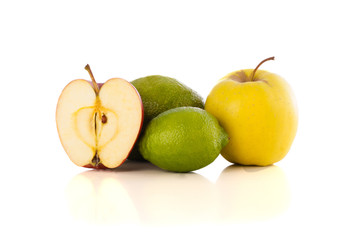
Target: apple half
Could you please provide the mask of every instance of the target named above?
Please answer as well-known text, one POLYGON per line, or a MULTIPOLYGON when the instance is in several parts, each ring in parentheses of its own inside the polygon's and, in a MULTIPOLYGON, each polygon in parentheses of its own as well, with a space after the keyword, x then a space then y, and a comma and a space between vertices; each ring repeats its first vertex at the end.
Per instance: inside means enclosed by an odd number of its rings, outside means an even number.
POLYGON ((132 84, 125 80, 120 78, 112 78, 102 84, 98 84, 95 80, 88 64, 85 68, 91 76, 92 82, 81 79, 74 80, 67 85, 63 90, 59 98, 56 111, 56 120, 58 133, 62 144, 71 161, 80 166, 92 168, 114 168, 119 166, 125 161, 137 139, 142 126, 144 113, 142 101, 138 92, 132 84))

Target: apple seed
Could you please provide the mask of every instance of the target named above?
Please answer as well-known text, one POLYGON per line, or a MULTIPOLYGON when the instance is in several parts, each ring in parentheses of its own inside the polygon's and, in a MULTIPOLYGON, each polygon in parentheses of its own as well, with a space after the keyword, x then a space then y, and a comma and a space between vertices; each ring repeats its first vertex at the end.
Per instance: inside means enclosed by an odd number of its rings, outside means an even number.
POLYGON ((107 123, 107 118, 105 114, 103 114, 101 120, 103 124, 107 123))

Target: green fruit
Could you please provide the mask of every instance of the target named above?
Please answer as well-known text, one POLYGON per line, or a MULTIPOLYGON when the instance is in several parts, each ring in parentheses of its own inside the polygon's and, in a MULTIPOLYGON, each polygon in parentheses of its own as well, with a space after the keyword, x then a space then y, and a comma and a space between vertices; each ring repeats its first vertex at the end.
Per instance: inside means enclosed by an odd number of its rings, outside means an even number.
MULTIPOLYGON (((131 82, 135 87, 139 93, 141 97, 143 103, 144 109, 144 120, 141 132, 141 136, 143 134, 148 123, 155 117, 161 113, 174 108, 185 106, 189 106, 198 107, 203 109, 204 105, 202 97, 197 93, 188 87, 174 79, 169 77, 158 75, 152 75, 137 79, 131 82)), ((135 144, 130 154, 129 159, 134 160, 144 160, 144 159, 139 152, 138 148, 138 144, 135 144)))
POLYGON ((161 113, 174 108, 185 106, 190 106, 195 107, 204 108, 203 98, 194 91, 188 87, 179 82, 173 78, 157 75, 152 75, 137 79, 131 82, 135 87, 139 93, 141 97, 143 103, 144 109, 144 119, 145 123, 149 122, 152 119, 161 113))
POLYGON ((182 107, 169 110, 159 115, 150 122, 142 138, 139 143, 139 149, 144 158, 162 169, 175 172, 187 172, 196 170, 204 167, 213 162, 218 156, 221 150, 228 142, 228 135, 219 124, 216 118, 204 110, 199 108, 191 107, 182 107))

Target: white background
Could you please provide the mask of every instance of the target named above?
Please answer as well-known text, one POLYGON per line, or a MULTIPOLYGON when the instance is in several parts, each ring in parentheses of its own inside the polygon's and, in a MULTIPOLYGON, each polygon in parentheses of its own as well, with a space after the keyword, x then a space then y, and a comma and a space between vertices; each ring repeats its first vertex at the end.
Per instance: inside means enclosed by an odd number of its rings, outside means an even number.
POLYGON ((342 122, 343 84, 342 63, 343 47, 342 27, 343 17, 340 1, 215 1, 140 1, 136 0, 116 1, 5 1, 0 2, 0 16, 1 140, 1 196, 0 201, 1 239, 54 239, 69 238, 82 239, 155 238, 180 239, 201 237, 205 238, 250 239, 309 239, 315 237, 323 239, 342 239, 343 203, 342 191, 343 173, 342 139, 343 131, 342 122), (164 172, 145 164, 127 164, 114 171, 91 171, 75 166, 68 158, 59 142, 55 121, 55 109, 58 98, 65 85, 73 79, 90 77, 83 68, 89 62, 99 83, 113 77, 120 77, 130 81, 147 75, 160 74, 176 78, 206 97, 219 78, 232 71, 255 67, 260 60, 275 55, 276 60, 264 64, 261 68, 281 75, 291 84, 297 98, 299 109, 299 126, 296 138, 288 155, 280 162, 269 168, 255 168, 229 167, 229 163, 219 156, 214 163, 192 174, 176 174, 164 172))

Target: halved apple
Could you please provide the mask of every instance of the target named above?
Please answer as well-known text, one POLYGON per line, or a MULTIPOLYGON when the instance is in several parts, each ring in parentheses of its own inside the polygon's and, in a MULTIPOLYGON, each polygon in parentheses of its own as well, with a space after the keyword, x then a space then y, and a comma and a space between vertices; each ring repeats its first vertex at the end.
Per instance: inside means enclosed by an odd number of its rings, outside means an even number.
POLYGON ((91 76, 92 82, 81 79, 74 80, 67 85, 62 92, 59 98, 56 111, 56 120, 58 132, 61 142, 67 154, 73 163, 79 166, 94 168, 115 168, 125 161, 136 141, 142 126, 143 118, 143 105, 139 94, 135 87, 125 80, 118 78, 113 78, 102 84, 97 84, 90 69, 89 64, 85 68, 91 76))

